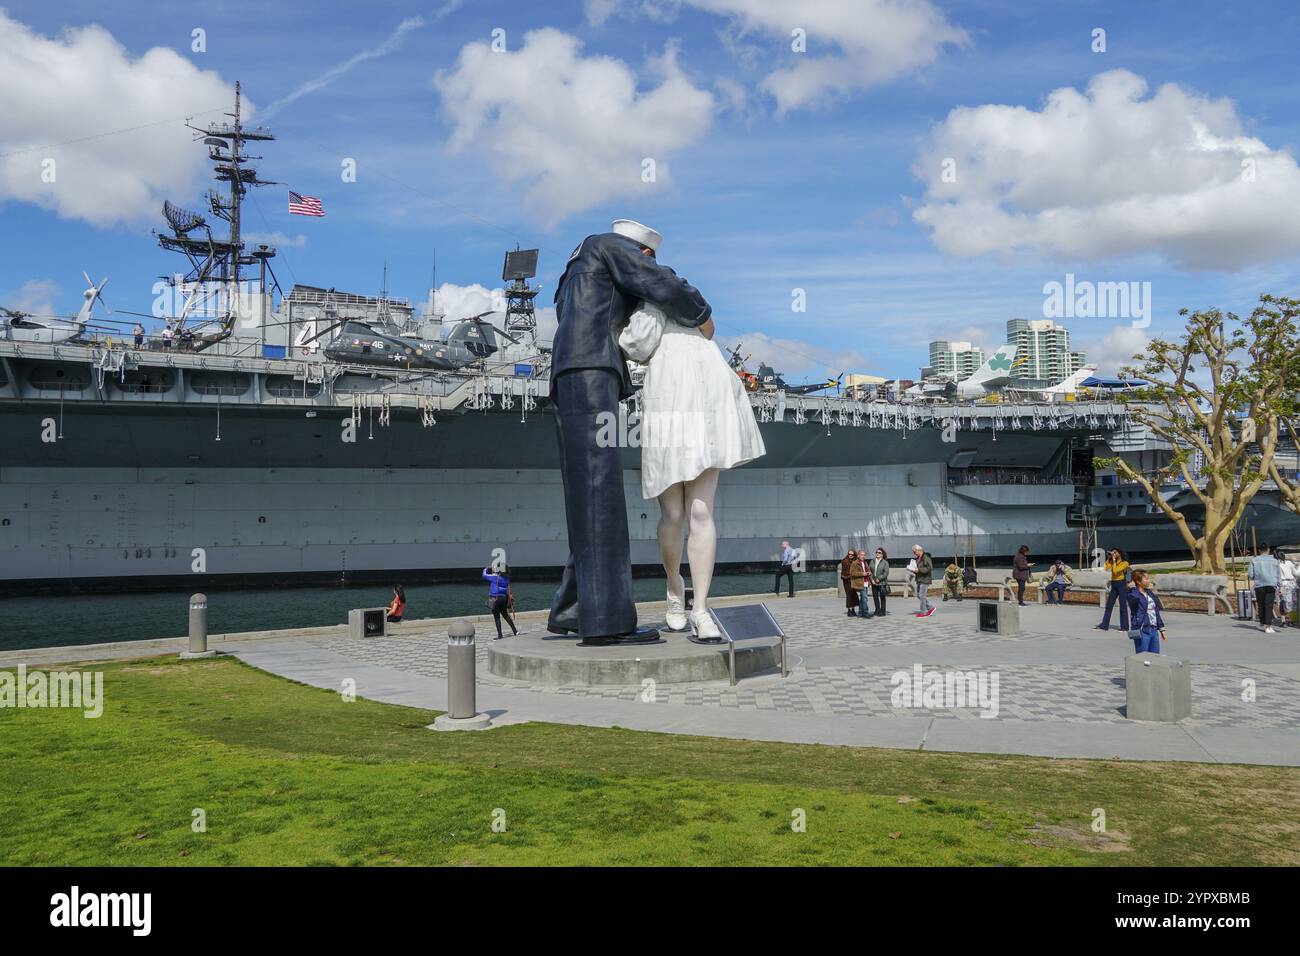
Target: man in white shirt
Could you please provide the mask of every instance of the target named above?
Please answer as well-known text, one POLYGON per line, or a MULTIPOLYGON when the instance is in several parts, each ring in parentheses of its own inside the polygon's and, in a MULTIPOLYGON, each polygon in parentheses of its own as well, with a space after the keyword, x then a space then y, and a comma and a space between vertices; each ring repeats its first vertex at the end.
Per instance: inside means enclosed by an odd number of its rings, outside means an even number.
POLYGON ((797 551, 791 547, 789 540, 783 540, 779 566, 775 575, 774 594, 779 595, 782 576, 788 577, 788 598, 795 597, 793 571, 798 555, 797 551))

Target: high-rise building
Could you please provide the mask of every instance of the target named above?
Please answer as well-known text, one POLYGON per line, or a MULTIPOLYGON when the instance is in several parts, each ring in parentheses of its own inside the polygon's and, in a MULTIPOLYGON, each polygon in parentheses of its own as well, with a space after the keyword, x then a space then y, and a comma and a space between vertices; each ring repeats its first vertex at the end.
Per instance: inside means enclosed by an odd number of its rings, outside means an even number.
POLYGON ((958 381, 964 380, 976 371, 984 362, 984 352, 969 342, 932 341, 929 346, 929 367, 931 374, 951 376, 958 381))
POLYGON ((1007 322, 1007 341, 1018 345, 1015 378, 1033 380, 1048 386, 1057 384, 1075 372, 1085 364, 1085 353, 1069 351, 1069 330, 1048 319, 1031 320, 1020 318, 1013 318, 1007 322))

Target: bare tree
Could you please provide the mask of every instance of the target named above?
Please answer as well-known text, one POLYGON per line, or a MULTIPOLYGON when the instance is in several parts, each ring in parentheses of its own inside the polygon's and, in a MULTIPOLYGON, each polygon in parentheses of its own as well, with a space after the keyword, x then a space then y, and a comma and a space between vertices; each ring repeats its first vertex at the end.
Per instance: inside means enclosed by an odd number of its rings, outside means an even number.
POLYGON ((1272 472, 1281 422, 1292 409, 1300 300, 1262 295, 1260 303, 1246 319, 1218 310, 1179 313, 1187 319, 1186 332, 1177 344, 1156 338, 1124 373, 1149 383, 1120 396, 1135 421, 1145 425, 1174 449, 1167 466, 1143 475, 1121 458, 1097 458, 1098 466, 1113 468, 1123 479, 1137 482, 1177 528, 1201 573, 1225 573, 1224 548, 1252 498, 1272 472), (1191 519, 1159 494, 1162 484, 1180 478, 1204 511, 1203 519, 1191 519))

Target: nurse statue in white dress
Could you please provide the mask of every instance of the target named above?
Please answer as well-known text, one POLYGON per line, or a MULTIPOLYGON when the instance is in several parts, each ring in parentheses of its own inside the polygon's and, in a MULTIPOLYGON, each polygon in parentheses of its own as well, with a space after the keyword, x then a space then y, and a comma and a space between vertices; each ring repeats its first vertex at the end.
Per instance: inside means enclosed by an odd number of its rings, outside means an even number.
MULTIPOLYGON (((714 503, 720 472, 760 458, 766 450, 743 384, 714 344, 712 320, 695 329, 676 323, 655 304, 643 301, 619 336, 620 345, 630 358, 646 365, 642 395, 641 437, 643 497, 659 499, 658 538, 668 586, 666 622, 671 630, 691 629, 698 638, 714 641, 722 636, 708 613, 708 595, 716 557, 714 503), (680 571, 684 537, 693 588, 692 610, 688 618, 684 605, 685 583, 680 571)), ((631 237, 653 252, 663 237, 647 227, 629 220, 616 220, 612 231, 631 237)))

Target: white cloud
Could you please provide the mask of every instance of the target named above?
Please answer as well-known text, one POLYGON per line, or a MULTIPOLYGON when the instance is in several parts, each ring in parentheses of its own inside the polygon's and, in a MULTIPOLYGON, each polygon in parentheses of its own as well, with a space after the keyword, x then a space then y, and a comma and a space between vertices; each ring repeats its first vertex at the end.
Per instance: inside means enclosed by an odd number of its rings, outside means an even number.
POLYGON ((415 16, 404 19, 381 43, 361 51, 328 69, 323 73, 301 84, 289 93, 271 103, 264 111, 264 117, 270 117, 300 98, 315 92, 329 85, 359 64, 368 60, 383 57, 395 51, 401 46, 409 32, 437 22, 456 10, 463 0, 451 0, 430 16, 415 16))
POLYGON ((970 342, 973 346, 981 349, 987 353, 995 350, 997 346, 1003 344, 1006 338, 1004 327, 995 329, 982 325, 967 325, 954 332, 934 336, 933 340, 961 341, 970 342))
MULTIPOLYGON (((802 0, 797 4, 784 0, 681 0, 699 9, 731 18, 732 28, 723 34, 723 44, 751 65, 756 59, 754 45, 740 42, 743 34, 759 33, 778 43, 790 65, 769 72, 761 87, 776 99, 778 112, 817 105, 834 95, 844 95, 879 85, 932 63, 947 45, 964 46, 970 41, 965 31, 954 25, 928 0, 802 0), (794 29, 803 29, 806 39, 805 52, 795 53, 792 47, 794 29)), ((631 14, 664 7, 660 4, 618 2, 614 0, 587 0, 587 16, 592 23, 602 23, 617 10, 631 14)))
MULTIPOLYGON (((503 306, 504 296, 502 286, 491 289, 479 283, 463 286, 452 283, 444 283, 437 288, 437 308, 446 315, 444 321, 448 323, 477 315, 503 306)), ((553 340, 557 320, 555 307, 544 307, 536 309, 537 327, 537 340, 547 342, 553 340)), ((499 328, 504 328, 505 317, 502 312, 485 317, 499 328)))
POLYGON ((711 93, 694 87, 677 66, 675 49, 671 45, 650 65, 661 81, 653 90, 638 91, 634 73, 623 61, 603 56, 583 57, 579 39, 550 28, 527 33, 522 48, 495 53, 484 41, 463 46, 454 69, 437 73, 434 82, 442 97, 443 111, 454 126, 450 147, 480 153, 499 176, 527 183, 526 201, 552 224, 611 199, 643 197, 671 182, 666 159, 697 140, 709 128, 715 104, 711 93), (655 182, 643 182, 643 162, 647 157, 655 160, 655 182))
POLYGON ((491 309, 496 305, 500 305, 500 286, 496 290, 498 298, 494 304, 494 290, 477 283, 463 286, 452 283, 444 283, 437 288, 436 300, 439 311, 443 312, 448 322, 477 315, 491 309))
POLYGON ((0 300, 0 306, 38 316, 49 316, 58 314, 53 303, 61 291, 59 284, 50 278, 25 281, 17 292, 0 300))
POLYGON ((1135 360, 1133 356, 1145 353, 1150 340, 1144 330, 1127 325, 1115 325, 1099 340, 1072 343, 1072 347, 1085 352, 1087 363, 1098 365, 1098 375, 1114 377, 1122 367, 1140 365, 1140 360, 1135 360))
POLYGON ((584 5, 586 19, 592 26, 601 27, 615 14, 626 16, 643 16, 655 22, 668 23, 674 20, 684 0, 585 0, 584 5))
POLYGON ((748 116, 750 112, 747 90, 738 82, 728 77, 720 77, 713 82, 719 93, 722 108, 733 112, 743 117, 748 116))
POLYGON ((594 26, 603 26, 607 21, 617 10, 619 6, 619 0, 586 0, 584 7, 587 21, 594 26))
POLYGON ((876 364, 855 350, 846 351, 842 348, 817 346, 801 340, 778 338, 759 332, 732 333, 730 329, 719 329, 714 341, 726 356, 729 349, 739 345, 741 356, 750 356, 746 366, 750 372, 757 372, 760 361, 769 364, 791 385, 802 384, 806 378, 810 383, 839 375, 840 371, 859 372, 875 372, 876 364))
POLYGON ((956 109, 933 131, 913 170, 927 185, 925 200, 914 212, 915 219, 930 229, 936 246, 952 255, 971 256, 991 252, 1034 251, 1090 258, 1155 252, 1182 268, 1230 270, 1300 251, 1300 171, 1293 156, 1245 134, 1232 101, 1210 99, 1168 83, 1148 98, 1145 80, 1123 69, 1094 76, 1085 93, 1067 87, 1053 91, 1040 111, 1000 104, 956 109), (944 182, 941 174, 946 160, 955 160, 955 182, 944 182))
POLYGON ((0 10, 0 141, 0 199, 33 202, 60 215, 102 226, 156 216, 164 198, 191 193, 204 168, 206 157, 180 119, 192 114, 200 124, 219 117, 210 111, 231 107, 234 90, 214 72, 200 70, 170 49, 155 47, 135 59, 102 27, 95 25, 67 30, 57 38, 44 37, 0 10), (54 182, 42 181, 45 159, 54 159, 54 182), (145 127, 103 136, 97 134, 139 126, 145 127), (34 150, 59 142, 67 145, 34 150))
POLYGON ((264 244, 280 248, 304 248, 308 241, 308 237, 301 233, 292 236, 280 231, 266 232, 243 232, 240 237, 249 245, 264 244))
POLYGON ((553 341, 558 323, 557 311, 553 305, 536 310, 537 324, 537 337, 539 341, 548 343, 553 341))

